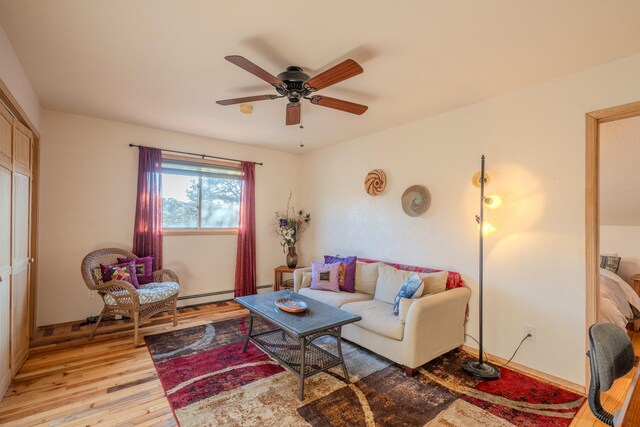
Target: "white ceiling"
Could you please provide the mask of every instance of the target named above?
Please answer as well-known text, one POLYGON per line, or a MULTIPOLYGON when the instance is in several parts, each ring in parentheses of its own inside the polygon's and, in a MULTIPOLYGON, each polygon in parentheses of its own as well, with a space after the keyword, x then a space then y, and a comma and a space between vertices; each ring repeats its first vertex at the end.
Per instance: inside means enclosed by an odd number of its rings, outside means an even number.
POLYGON ((640 226, 640 116, 632 118, 605 123, 600 126, 600 221, 602 225, 640 226))
POLYGON ((370 105, 363 117, 304 103, 303 110, 305 151, 350 139, 463 106, 640 52, 640 1, 570 0, 475 0, 459 1, 431 0, 357 1, 349 0, 301 1, 109 0, 0 0, 0 23, 12 43, 43 107, 300 153, 300 128, 285 126, 285 100, 255 102, 253 115, 241 115, 237 106, 222 107, 215 100, 274 92, 271 86, 223 59, 225 55, 240 54, 275 75, 290 65, 300 65, 312 76, 349 57, 363 65, 364 73, 318 93, 370 105))

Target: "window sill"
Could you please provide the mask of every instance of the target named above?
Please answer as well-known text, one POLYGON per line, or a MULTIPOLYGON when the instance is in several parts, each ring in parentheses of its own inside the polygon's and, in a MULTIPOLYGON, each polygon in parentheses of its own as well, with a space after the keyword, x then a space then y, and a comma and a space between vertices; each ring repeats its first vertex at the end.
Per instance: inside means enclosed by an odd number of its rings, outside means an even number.
POLYGON ((229 228, 227 229, 163 229, 163 236, 185 236, 208 235, 238 235, 238 228, 229 228))

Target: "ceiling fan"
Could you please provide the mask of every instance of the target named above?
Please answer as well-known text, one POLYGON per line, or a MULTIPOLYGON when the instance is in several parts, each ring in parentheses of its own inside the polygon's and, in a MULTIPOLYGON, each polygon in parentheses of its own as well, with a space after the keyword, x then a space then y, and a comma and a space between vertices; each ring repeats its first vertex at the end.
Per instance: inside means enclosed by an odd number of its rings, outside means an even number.
POLYGON ((272 100, 286 97, 289 101, 286 108, 286 125, 300 124, 301 108, 301 99, 307 99, 313 104, 335 109, 359 115, 363 114, 368 108, 367 106, 321 95, 312 95, 312 93, 362 73, 363 69, 358 63, 350 58, 312 78, 303 72, 303 68, 296 66, 290 66, 276 77, 256 65, 242 56, 234 55, 225 57, 226 60, 255 75, 275 87, 278 94, 262 95, 216 101, 221 105, 230 105, 265 100, 272 100))

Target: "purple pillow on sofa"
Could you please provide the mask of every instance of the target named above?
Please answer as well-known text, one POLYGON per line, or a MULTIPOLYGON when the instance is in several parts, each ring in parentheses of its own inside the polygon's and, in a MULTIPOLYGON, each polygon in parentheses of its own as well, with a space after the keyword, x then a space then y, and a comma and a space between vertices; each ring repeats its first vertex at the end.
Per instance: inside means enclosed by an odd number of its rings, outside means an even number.
POLYGON ((357 256, 344 257, 340 257, 330 256, 324 255, 324 264, 343 263, 345 264, 345 279, 344 284, 340 284, 340 290, 347 292, 354 293, 355 291, 355 280, 356 266, 357 256))
POLYGON ((139 284, 145 284, 153 282, 153 278, 152 263, 153 258, 150 256, 139 258, 118 258, 118 263, 134 262, 135 266, 135 271, 137 278, 139 284))
POLYGON ((339 292, 339 263, 330 264, 312 263, 312 272, 311 289, 339 292))

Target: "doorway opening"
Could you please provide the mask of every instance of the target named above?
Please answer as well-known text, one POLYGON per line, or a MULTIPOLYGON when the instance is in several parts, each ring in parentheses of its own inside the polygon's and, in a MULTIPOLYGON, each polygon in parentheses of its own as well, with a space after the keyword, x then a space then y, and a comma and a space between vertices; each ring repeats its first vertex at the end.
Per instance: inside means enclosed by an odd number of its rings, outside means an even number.
MULTIPOLYGON (((586 113, 586 182, 585 193, 586 261, 586 315, 585 348, 589 348, 588 330, 591 325, 598 322, 601 308, 600 287, 600 262, 601 250, 611 251, 611 247, 601 248, 601 228, 602 223, 601 200, 601 181, 602 177, 601 164, 602 144, 603 140, 602 125, 607 123, 620 121, 626 119, 640 117, 640 102, 633 103, 586 113)), ((589 360, 585 357, 585 367, 587 387, 590 380, 589 360)), ((606 218, 611 218, 610 212, 605 211, 606 218)))

